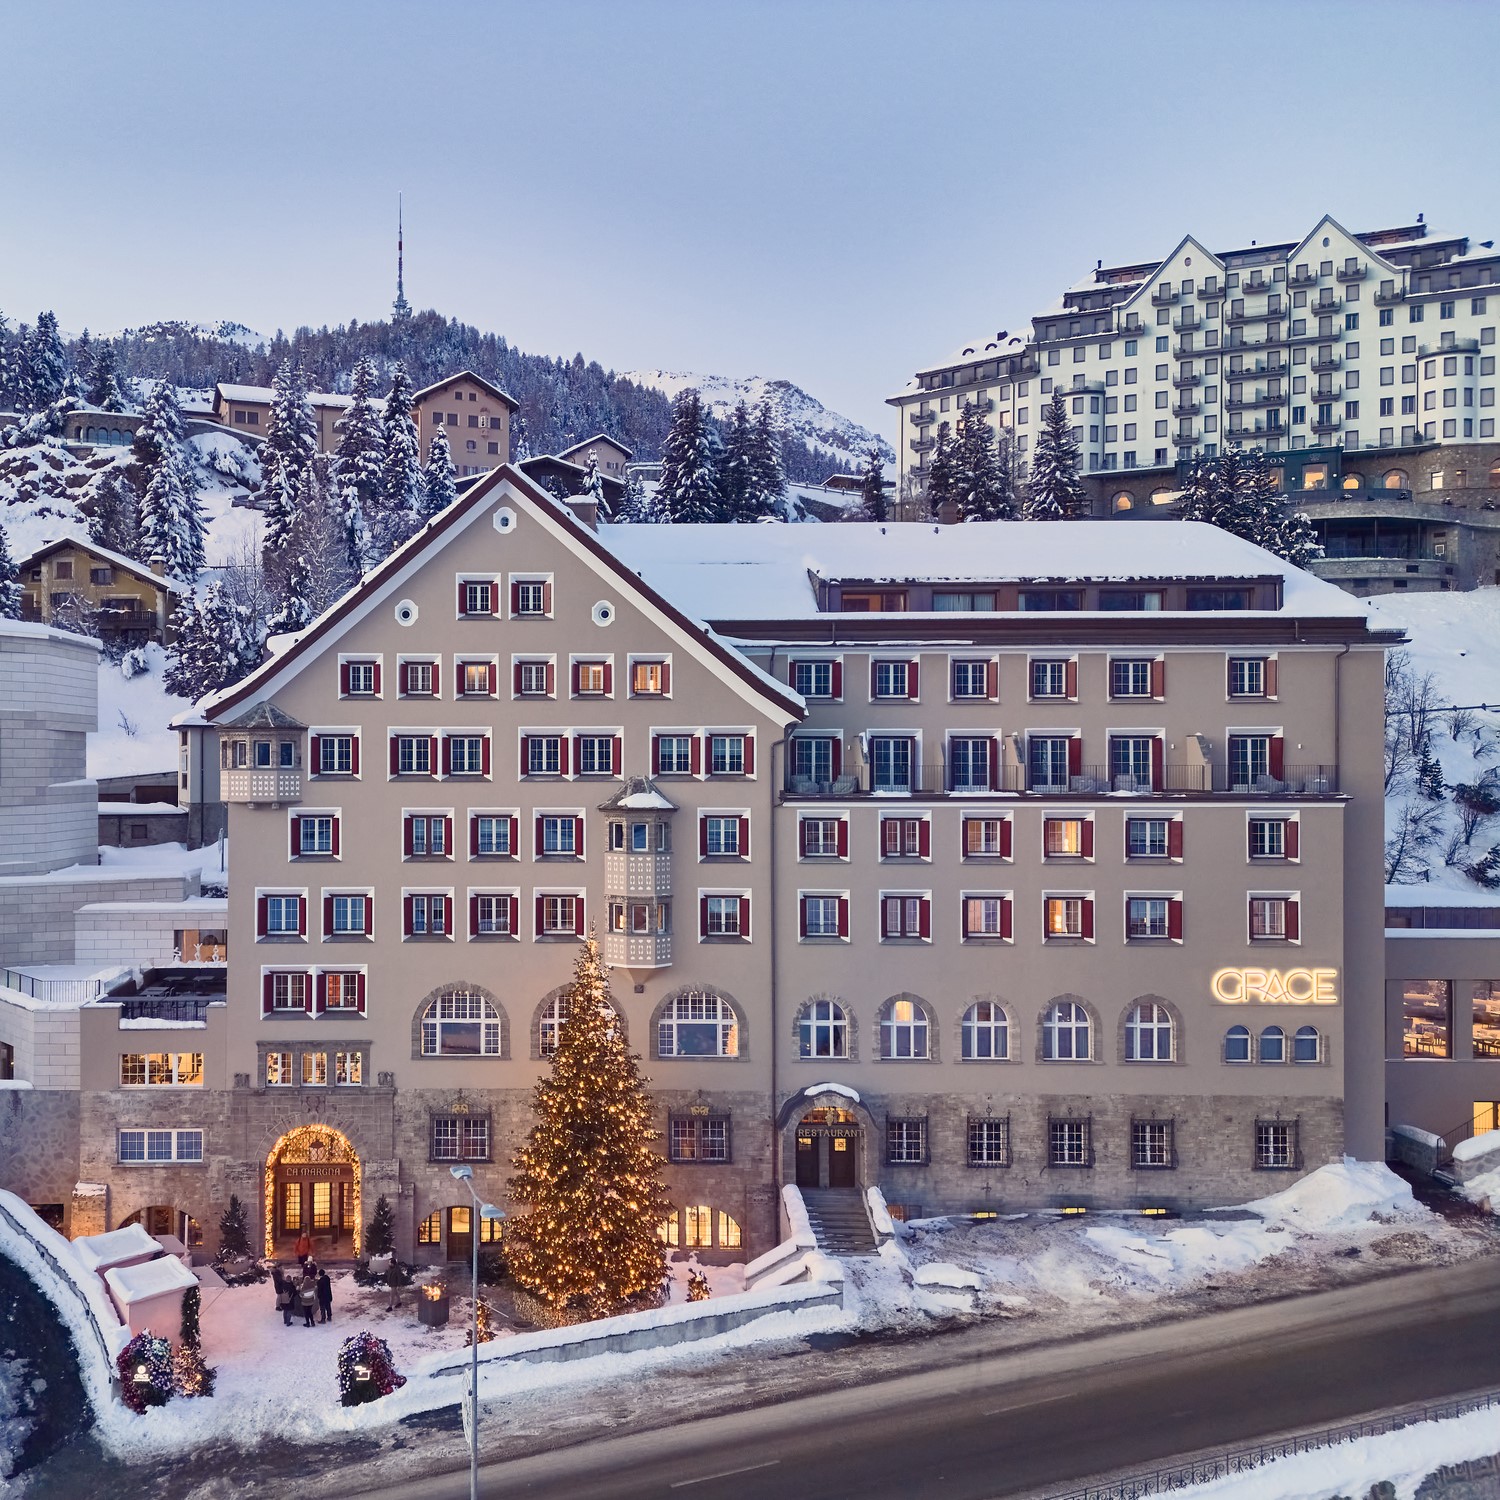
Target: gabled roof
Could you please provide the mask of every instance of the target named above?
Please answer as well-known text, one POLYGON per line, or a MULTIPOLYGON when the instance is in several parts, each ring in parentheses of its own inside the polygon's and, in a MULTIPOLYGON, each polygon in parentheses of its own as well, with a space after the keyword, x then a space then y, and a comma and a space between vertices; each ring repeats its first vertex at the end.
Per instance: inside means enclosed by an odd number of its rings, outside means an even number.
POLYGON ((591 437, 564 450, 557 456, 566 459, 575 454, 581 453, 586 457, 588 449, 599 443, 607 443, 622 453, 628 458, 634 458, 633 451, 618 440, 600 431, 591 437))
MULTIPOLYGON (((215 386, 215 405, 220 394, 226 401, 239 401, 249 403, 270 404, 276 395, 273 388, 221 382, 215 386)), ((309 391, 306 398, 313 407, 330 407, 344 409, 352 405, 353 397, 345 394, 309 391)))
POLYGON ((508 463, 489 473, 392 553, 280 651, 237 684, 201 699, 195 709, 176 716, 173 727, 204 723, 225 723, 228 711, 243 704, 270 709, 269 698, 317 646, 334 641, 416 573, 439 542, 477 520, 497 490, 507 488, 510 497, 537 516, 570 549, 632 596, 667 634, 698 655, 711 658, 720 676, 764 709, 801 720, 806 707, 802 698, 689 617, 622 562, 574 513, 516 467, 508 463))
POLYGON ((511 410, 518 410, 521 404, 500 388, 472 371, 466 369, 455 373, 414 393, 412 400, 414 405, 431 395, 442 390, 458 381, 466 379, 475 383, 497 400, 503 401, 511 410))
POLYGON ((620 788, 608 798, 599 804, 599 810, 607 811, 620 810, 649 810, 672 811, 678 810, 678 805, 665 796, 655 782, 645 776, 634 776, 625 779, 620 788))
POLYGON ((1123 309, 1131 308, 1145 300, 1149 299, 1158 283, 1157 278, 1162 272, 1182 251, 1190 246, 1209 259, 1217 269, 1222 270, 1222 262, 1219 256, 1205 247, 1190 234, 1185 236, 1157 265, 1132 295, 1121 300, 1117 305, 1123 309))
POLYGON ((302 729, 307 727, 273 703, 261 702, 236 718, 225 721, 225 728, 244 729, 302 729))
POLYGON ((41 547, 16 562, 18 570, 27 567, 65 546, 77 547, 95 557, 158 587, 168 593, 186 593, 189 587, 177 580, 156 574, 145 564, 101 546, 93 541, 85 534, 70 528, 63 528, 57 537, 44 541, 41 547))
POLYGON ((1331 228, 1344 236, 1351 243, 1361 245, 1370 256, 1388 269, 1398 269, 1376 250, 1363 241, 1360 236, 1349 231, 1330 215, 1325 214, 1307 235, 1288 252, 1287 258, 1288 262, 1294 261, 1296 255, 1305 249, 1327 228, 1331 228))

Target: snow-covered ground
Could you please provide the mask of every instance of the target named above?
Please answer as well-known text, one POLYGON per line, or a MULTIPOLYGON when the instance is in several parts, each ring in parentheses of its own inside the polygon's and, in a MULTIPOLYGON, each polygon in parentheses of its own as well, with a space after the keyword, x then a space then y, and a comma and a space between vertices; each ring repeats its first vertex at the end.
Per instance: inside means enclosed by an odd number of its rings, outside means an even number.
POLYGON ((163 648, 152 642, 145 647, 149 671, 127 679, 120 666, 100 659, 98 679, 98 731, 88 736, 87 774, 93 778, 152 772, 174 772, 178 761, 178 734, 168 727, 172 717, 190 706, 187 700, 167 691, 163 679, 167 658, 163 648))

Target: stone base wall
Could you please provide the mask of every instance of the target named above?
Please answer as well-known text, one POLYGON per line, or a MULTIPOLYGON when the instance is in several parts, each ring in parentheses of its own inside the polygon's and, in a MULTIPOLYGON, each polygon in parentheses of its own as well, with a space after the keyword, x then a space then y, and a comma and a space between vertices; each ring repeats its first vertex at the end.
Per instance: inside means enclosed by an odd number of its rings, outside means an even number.
POLYGON ((65 1221, 69 1220, 74 1188, 80 1177, 81 1095, 73 1091, 20 1090, 7 1088, 0 1091, 0 1186, 34 1205, 62 1205, 65 1221))

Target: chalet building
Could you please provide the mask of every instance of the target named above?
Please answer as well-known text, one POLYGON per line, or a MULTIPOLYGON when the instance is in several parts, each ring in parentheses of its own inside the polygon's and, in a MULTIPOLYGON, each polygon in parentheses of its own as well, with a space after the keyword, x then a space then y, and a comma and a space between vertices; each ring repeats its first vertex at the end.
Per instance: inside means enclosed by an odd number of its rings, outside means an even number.
MULTIPOLYGON (((263 439, 269 430, 271 408, 275 393, 271 387, 221 383, 215 386, 211 411, 213 420, 243 436, 263 439)), ((332 453, 337 449, 340 437, 339 425, 352 402, 352 396, 325 392, 308 392, 308 400, 316 420, 319 452, 332 453)))
POLYGON ((595 456, 601 475, 616 481, 623 487, 626 480, 627 466, 633 461, 634 453, 615 439, 603 433, 599 433, 564 450, 557 457, 586 468, 591 453, 595 456))
POLYGON ((151 641, 166 644, 170 638, 170 616, 185 585, 155 573, 146 565, 97 544, 84 535, 69 530, 18 562, 18 578, 22 587, 22 619, 45 624, 77 623, 78 610, 96 611, 100 635, 133 647, 151 641))
POLYGON ((1358 595, 1500 584, 1500 445, 1496 431, 1496 328, 1500 321, 1500 248, 1459 235, 1439 235, 1423 222, 1354 234, 1326 215, 1303 239, 1212 251, 1189 235, 1159 262, 1096 266, 1023 328, 974 339, 946 359, 923 369, 889 402, 900 415, 898 451, 903 490, 922 487, 940 432, 953 432, 963 406, 976 403, 1014 441, 1024 470, 1053 390, 1065 391, 1096 517, 1117 519, 1171 518, 1185 464, 1235 448, 1263 450, 1287 493, 1312 517, 1326 552, 1313 571, 1358 595))
MULTIPOLYGON (((516 467, 558 499, 569 500, 584 497, 588 471, 583 464, 553 455, 536 455, 519 461, 516 467)), ((626 494, 625 481, 605 475, 601 464, 599 479, 604 498, 604 516, 593 519, 603 519, 618 513, 626 494)))
POLYGON ((1383 635, 1348 596, 1213 528, 1056 524, 591 528, 510 466, 473 487, 278 655, 180 721, 187 757, 212 742, 236 860, 227 911, 228 992, 179 1029, 93 1029, 80 1072, 79 1180, 110 1185, 109 1222, 160 1204, 212 1226, 231 1191, 253 1206, 269 1248, 306 1229, 347 1254, 379 1193, 395 1206, 402 1255, 467 1256, 475 1227, 447 1169, 468 1161, 483 1196, 505 1203, 510 1157, 530 1124, 530 1094, 554 1047, 577 943, 593 930, 611 967, 620 1023, 652 1082, 675 1211, 663 1234, 708 1259, 744 1259, 773 1243, 780 1184, 820 1192, 878 1184, 902 1214, 1049 1207, 1186 1208, 1258 1197, 1324 1162, 1382 1151, 1385 1049, 1381 852, 1383 635), (183 1134, 190 1157, 141 1164, 135 1131, 183 1134))
POLYGON ((427 458, 431 435, 438 425, 444 426, 459 477, 489 473, 510 461, 510 417, 520 404, 498 387, 470 371, 461 371, 417 392, 413 398, 413 418, 419 432, 423 462, 427 458))

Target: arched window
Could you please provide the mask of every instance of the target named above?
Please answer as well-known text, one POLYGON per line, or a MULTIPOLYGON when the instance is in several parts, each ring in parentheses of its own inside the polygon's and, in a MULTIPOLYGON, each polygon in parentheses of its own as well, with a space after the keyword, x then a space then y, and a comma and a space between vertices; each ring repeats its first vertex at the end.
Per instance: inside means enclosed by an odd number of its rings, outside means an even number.
POLYGON ((1152 506, 1162 506, 1172 504, 1176 497, 1176 492, 1166 487, 1161 487, 1152 491, 1149 498, 1152 506))
POLYGON ((425 1056, 500 1056, 502 1051, 501 1017, 494 1005, 481 994, 462 989, 457 989, 437 996, 423 1012, 421 1024, 421 1053, 425 1056))
POLYGON ((1116 512, 1128 511, 1134 508, 1134 498, 1129 492, 1120 492, 1112 497, 1111 508, 1116 512))
POLYGON ((1491 465, 1489 473, 1489 488, 1500 488, 1500 460, 1491 465))
POLYGON ((88 443, 94 443, 97 441, 96 430, 92 425, 85 428, 83 435, 83 440, 88 443))
POLYGON ((1258 1058, 1261 1063, 1283 1063, 1286 1057, 1286 1039, 1284 1031, 1278 1026, 1271 1026, 1262 1031, 1259 1040, 1258 1058))
POLYGON ((1316 1063, 1320 1061, 1321 1051, 1321 1037, 1319 1031, 1314 1026, 1303 1026, 1296 1031, 1293 1042, 1293 1062, 1298 1063, 1316 1063))
POLYGON ((962 1055, 965 1060, 1003 1060, 1009 1057, 1009 1038, 1007 1014, 1001 1005, 988 1001, 979 1001, 970 1006, 964 1015, 962 1025, 962 1055))
POLYGON ((806 1058, 848 1058, 848 1021, 843 1007, 833 1000, 820 999, 811 1001, 804 1010, 800 1023, 800 1056, 806 1058))
POLYGON ((907 996, 889 1001, 882 1021, 882 1057, 888 1059, 920 1059, 929 1057, 929 1023, 926 1011, 920 1002, 907 996))
MULTIPOLYGON (((560 1030, 570 1011, 570 992, 565 989, 556 993, 537 1018, 538 1026, 538 1053, 543 1058, 551 1058, 556 1052, 560 1030)), ((618 1022, 618 1013, 611 1010, 616 1022, 618 1022)))
POLYGON ((723 1211, 718 1212, 718 1244, 720 1248, 739 1248, 742 1244, 742 1233, 740 1225, 732 1216, 723 1211))
POLYGON ((657 1043, 659 1057, 735 1057, 738 1053, 738 1019, 730 1003, 712 991, 690 990, 677 995, 667 1002, 658 1020, 657 1043))
POLYGON ((1048 1060, 1086 1060, 1090 1058, 1090 1018, 1082 1005, 1069 1001, 1057 1001, 1050 1006, 1045 1014, 1043 1030, 1043 1059, 1048 1060))
POLYGON ((1405 489, 1409 488, 1408 474, 1401 469, 1395 468, 1387 471, 1382 477, 1382 486, 1389 489, 1405 489))
POLYGON ((1224 1058, 1227 1063, 1249 1063, 1251 1059, 1251 1034, 1244 1025, 1234 1025, 1226 1032, 1224 1047, 1224 1058))
POLYGON ((418 1224, 417 1240, 418 1244, 426 1245, 441 1244, 441 1211, 434 1211, 418 1224))
POLYGON ((1165 1006, 1152 1002, 1144 1002, 1131 1007, 1126 1026, 1126 1059, 1132 1061, 1171 1061, 1174 1054, 1174 1027, 1172 1018, 1165 1006))
POLYGON ((682 1213, 684 1231, 683 1242, 688 1248, 709 1248, 712 1244, 712 1229, 713 1217, 711 1208, 706 1205, 688 1205, 683 1208, 682 1213))
POLYGON ((1354 491, 1360 489, 1364 483, 1363 476, 1356 473, 1345 473, 1342 479, 1342 488, 1346 491, 1354 491))

